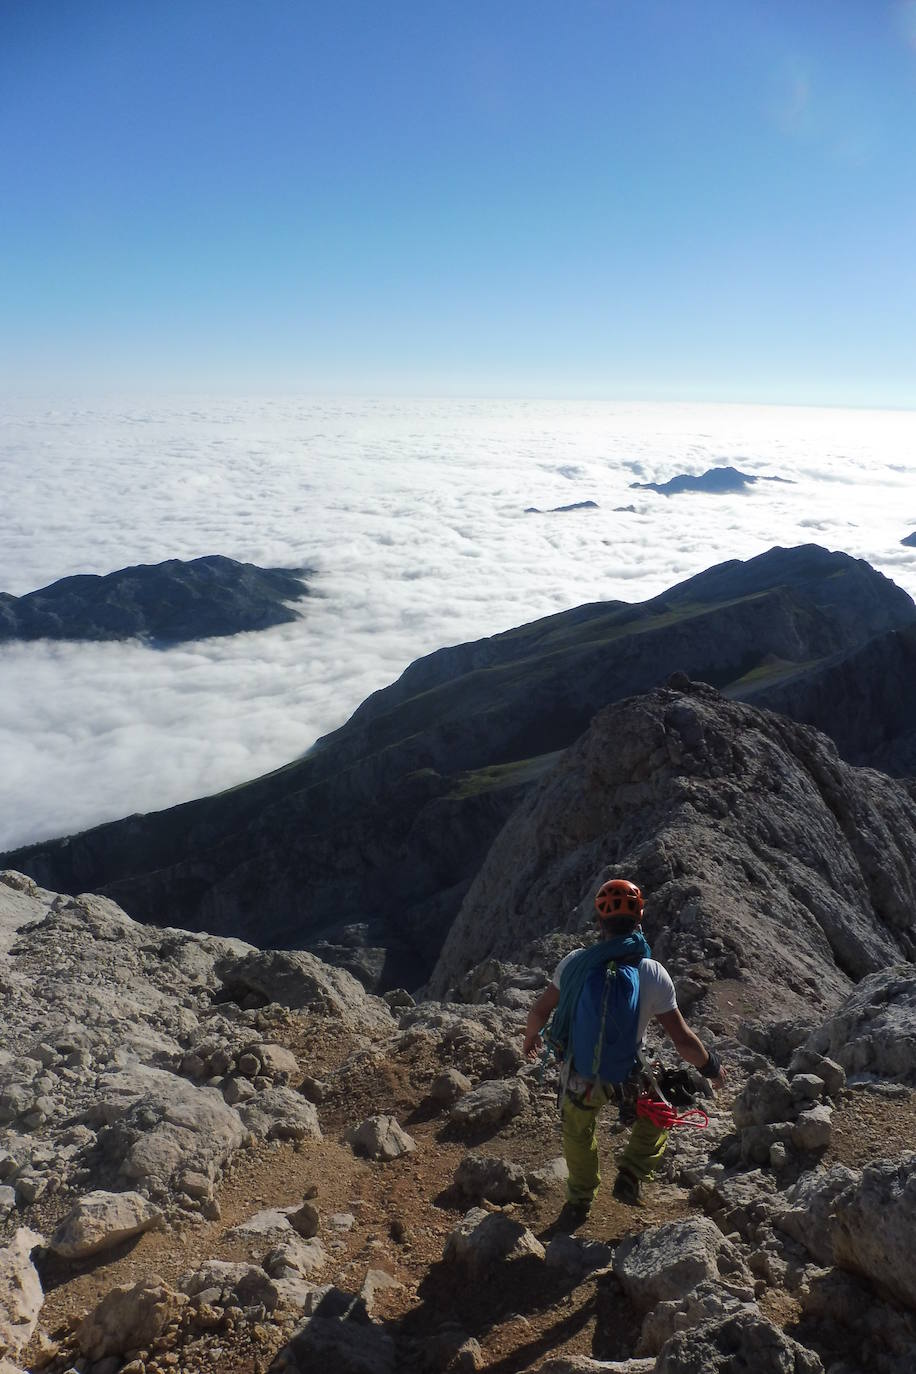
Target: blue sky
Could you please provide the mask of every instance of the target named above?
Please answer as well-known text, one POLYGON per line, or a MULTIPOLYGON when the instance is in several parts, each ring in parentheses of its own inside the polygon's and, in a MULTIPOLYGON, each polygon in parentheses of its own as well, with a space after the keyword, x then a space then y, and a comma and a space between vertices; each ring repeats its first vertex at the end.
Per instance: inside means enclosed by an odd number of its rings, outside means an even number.
POLYGON ((0 0, 0 384, 12 389, 369 392, 761 401, 916 406, 916 163, 916 4, 854 0, 491 0, 311 3, 301 0, 0 0))

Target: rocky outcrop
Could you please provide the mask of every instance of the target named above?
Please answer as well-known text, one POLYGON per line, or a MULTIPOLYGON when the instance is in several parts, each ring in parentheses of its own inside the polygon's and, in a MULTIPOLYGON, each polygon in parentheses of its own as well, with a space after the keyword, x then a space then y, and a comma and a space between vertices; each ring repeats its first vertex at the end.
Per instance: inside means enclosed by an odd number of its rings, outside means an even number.
POLYGON ((916 621, 916 608, 906 594, 861 562, 808 545, 710 569, 644 604, 609 603, 581 607, 475 643, 443 649, 411 665, 396 683, 366 700, 346 725, 287 767, 240 788, 160 813, 101 826, 67 840, 43 843, 0 858, 55 891, 104 891, 137 918, 156 923, 167 910, 171 922, 269 945, 317 946, 378 989, 425 982, 456 914, 497 833, 522 800, 607 703, 655 688, 677 669, 739 693, 768 679, 773 664, 811 666, 916 621))
MULTIPOLYGON (((134 1208, 155 1217, 148 1199, 207 1213, 218 1180, 234 1154, 253 1138, 301 1140, 320 1136, 316 1107, 296 1090, 301 1072, 294 1054, 276 1041, 277 1015, 291 1003, 352 1033, 395 1031, 393 1014, 349 975, 306 955, 272 955, 237 942, 136 924, 111 901, 88 894, 74 899, 40 889, 25 876, 0 873, 0 947, 6 946, 3 971, 4 1025, 0 1055, 0 1123, 8 1156, 2 1174, 21 1205, 88 1182, 98 1190, 95 1231, 113 1243, 144 1228, 115 1218, 138 1192, 134 1208)), ((60 1237, 51 1245, 67 1256, 92 1253, 82 1240, 78 1250, 60 1237)))
POLYGON ((175 559, 152 565, 138 565, 102 576, 86 574, 68 577, 19 598, 0 592, 0 641, 45 639, 66 640, 119 640, 137 637, 159 646, 262 629, 296 620, 299 614, 287 605, 306 596, 309 590, 302 579, 306 570, 264 569, 221 556, 207 556, 185 562, 175 559))
POLYGON ((593 923, 592 895, 604 877, 626 872, 648 893, 645 927, 654 951, 680 978, 681 1000, 686 1006, 701 1000, 714 979, 743 979, 746 1007, 759 1003, 769 1019, 829 1009, 862 977, 913 955, 916 900, 916 806, 903 788, 880 774, 844 765, 829 739, 782 717, 727 701, 711 688, 680 679, 672 686, 608 707, 506 825, 474 883, 444 946, 430 986, 440 996, 471 966, 488 957, 511 958, 551 931, 585 932, 593 923))

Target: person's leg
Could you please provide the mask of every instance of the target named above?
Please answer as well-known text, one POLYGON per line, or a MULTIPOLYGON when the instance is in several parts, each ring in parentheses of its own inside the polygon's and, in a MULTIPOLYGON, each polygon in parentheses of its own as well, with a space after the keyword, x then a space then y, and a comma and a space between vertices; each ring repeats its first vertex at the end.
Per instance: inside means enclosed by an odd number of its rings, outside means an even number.
POLYGON ((669 1131, 654 1126, 646 1117, 638 1117, 632 1125, 628 1142, 619 1162, 619 1170, 628 1174, 639 1183, 652 1177, 666 1150, 669 1131))
POLYGON ((566 1191, 568 1201, 575 1205, 589 1206, 597 1192, 600 1182, 599 1155, 596 1134, 596 1122, 598 1113, 608 1097, 600 1086, 594 1089, 588 1101, 577 1095, 569 1094, 565 1097, 562 1110, 562 1129, 563 1151, 569 1174, 566 1191))

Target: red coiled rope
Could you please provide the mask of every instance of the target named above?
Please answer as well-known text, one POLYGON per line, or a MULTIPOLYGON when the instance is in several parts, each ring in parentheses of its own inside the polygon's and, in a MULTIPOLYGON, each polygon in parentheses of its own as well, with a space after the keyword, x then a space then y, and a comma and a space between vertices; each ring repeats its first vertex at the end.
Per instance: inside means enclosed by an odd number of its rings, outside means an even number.
POLYGON ((641 1094, 637 1097, 636 1108, 637 1115, 646 1118, 659 1129, 669 1130, 679 1126, 689 1126, 702 1129, 708 1126, 708 1115, 702 1108, 694 1107, 680 1114, 670 1105, 646 1094, 641 1094))

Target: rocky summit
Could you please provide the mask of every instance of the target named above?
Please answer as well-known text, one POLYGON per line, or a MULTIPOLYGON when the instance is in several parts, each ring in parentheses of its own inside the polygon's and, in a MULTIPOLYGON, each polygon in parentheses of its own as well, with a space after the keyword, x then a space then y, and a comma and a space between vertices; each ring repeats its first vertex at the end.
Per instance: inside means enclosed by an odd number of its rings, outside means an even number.
POLYGON ((197 639, 259 630, 296 620, 298 613, 289 606, 308 594, 303 578, 306 570, 265 569, 221 556, 207 556, 188 561, 173 559, 154 565, 137 565, 102 576, 86 574, 68 577, 19 597, 0 592, 0 641, 49 639, 60 640, 119 640, 138 638, 162 647, 197 639))
POLYGON ((904 592, 861 561, 810 545, 719 565, 642 604, 602 603, 577 608, 481 641, 446 648, 413 663, 397 681, 364 702, 344 726, 284 768, 222 794, 4 854, 0 861, 55 891, 104 893, 140 920, 175 924, 267 945, 306 947, 347 969, 374 990, 419 986, 430 977, 459 911, 497 836, 519 807, 609 703, 659 688, 676 670, 713 685, 730 698, 767 702, 766 693, 785 689, 780 708, 840 734, 856 761, 904 771, 912 748, 912 692, 902 690, 908 654, 892 650, 916 630, 916 606, 904 592), (854 676, 857 703, 904 702, 873 722, 844 695, 854 676), (894 662, 901 691, 881 687, 882 665, 894 662))

